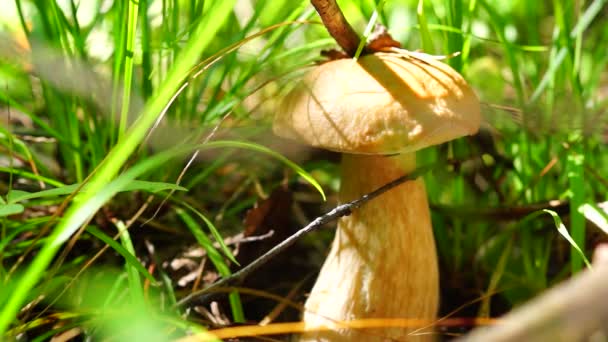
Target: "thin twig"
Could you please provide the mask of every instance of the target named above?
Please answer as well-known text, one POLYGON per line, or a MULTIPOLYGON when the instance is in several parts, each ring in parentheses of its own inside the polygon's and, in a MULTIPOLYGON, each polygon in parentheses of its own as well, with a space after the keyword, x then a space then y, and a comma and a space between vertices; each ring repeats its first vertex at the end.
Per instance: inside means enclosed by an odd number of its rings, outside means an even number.
POLYGON ((391 189, 407 181, 414 180, 427 172, 433 168, 432 166, 418 168, 413 172, 407 175, 402 176, 355 200, 338 206, 327 213, 316 218, 306 226, 295 233, 277 245, 254 261, 240 270, 231 275, 216 282, 201 290, 192 293, 180 300, 176 305, 181 306, 194 300, 204 303, 216 289, 234 285, 242 282, 250 274, 292 245, 300 238, 306 234, 321 227, 325 224, 341 217, 350 215, 352 211, 358 208, 367 202, 377 197, 391 189))
POLYGON ((311 0, 311 2, 320 16, 324 25, 330 34, 347 54, 352 57, 356 52, 361 39, 347 21, 335 0, 311 0))

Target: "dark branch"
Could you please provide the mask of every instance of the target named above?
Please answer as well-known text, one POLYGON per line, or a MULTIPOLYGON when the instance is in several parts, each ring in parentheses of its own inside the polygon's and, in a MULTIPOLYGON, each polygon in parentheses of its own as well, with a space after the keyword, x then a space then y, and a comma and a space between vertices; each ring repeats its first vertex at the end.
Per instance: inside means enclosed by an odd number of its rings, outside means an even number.
POLYGON ((330 34, 347 54, 350 57, 354 56, 360 42, 360 38, 347 21, 335 0, 311 0, 311 2, 322 19, 324 25, 330 34))
POLYGON ((206 302, 216 289, 232 286, 241 283, 250 274, 293 244, 300 238, 306 234, 321 227, 325 224, 341 217, 350 215, 351 212, 361 206, 365 203, 377 197, 391 189, 407 181, 416 179, 433 168, 432 166, 419 168, 407 175, 402 176, 363 196, 360 198, 338 206, 327 213, 317 218, 291 236, 280 243, 251 263, 228 277, 222 279, 199 291, 194 292, 180 300, 176 305, 181 306, 195 300, 200 303, 206 302))

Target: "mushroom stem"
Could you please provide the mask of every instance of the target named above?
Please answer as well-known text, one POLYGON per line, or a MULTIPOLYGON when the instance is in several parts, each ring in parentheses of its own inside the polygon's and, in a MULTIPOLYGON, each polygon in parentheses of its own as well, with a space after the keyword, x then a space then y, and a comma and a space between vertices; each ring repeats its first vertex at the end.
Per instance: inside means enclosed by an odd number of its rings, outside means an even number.
MULTIPOLYGON (((337 322, 368 318, 411 318, 414 325, 409 327, 366 330, 340 329, 336 331, 321 331, 308 333, 302 336, 302 341, 348 341, 423 340, 433 338, 428 335, 410 336, 410 332, 421 327, 420 320, 430 321, 435 318, 438 302, 438 275, 436 253, 425 187, 422 179, 404 183, 373 200, 339 221, 337 231, 331 249, 307 302, 303 321, 312 326, 333 325, 337 322)), ((342 161, 342 183, 340 193, 340 202, 353 200, 415 169, 415 153, 410 153, 391 157, 364 155, 344 154, 342 161)))
POLYGON ((322 19, 324 25, 330 34, 347 54, 349 56, 354 56, 360 42, 360 39, 358 35, 347 21, 335 0, 311 0, 311 2, 322 19))

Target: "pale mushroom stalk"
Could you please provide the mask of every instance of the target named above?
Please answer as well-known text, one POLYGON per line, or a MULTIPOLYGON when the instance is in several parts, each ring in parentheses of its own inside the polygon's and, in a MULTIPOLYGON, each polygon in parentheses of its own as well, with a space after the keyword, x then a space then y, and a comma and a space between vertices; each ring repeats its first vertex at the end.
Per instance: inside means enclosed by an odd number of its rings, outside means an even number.
MULTIPOLYGON (((303 320, 312 327, 317 325, 336 326, 336 321, 366 318, 410 318, 413 325, 418 327, 435 319, 439 296, 437 261, 428 205, 423 181, 419 179, 403 184, 373 200, 339 221, 332 247, 307 302, 303 320)), ((415 156, 413 152, 392 157, 348 154, 343 154, 339 200, 343 203, 358 198, 415 169, 415 156)), ((301 340, 358 341, 383 341, 390 338, 400 340, 407 338, 414 329, 393 328, 371 330, 339 329, 337 333, 333 331, 320 331, 303 335, 301 340)))
MULTIPOLYGON (((422 55, 415 58, 406 54, 377 53, 364 56, 357 60, 345 59, 330 61, 315 68, 286 96, 274 120, 274 133, 318 147, 343 152, 339 200, 344 203, 358 198, 415 169, 415 151, 477 132, 480 122, 479 102, 462 77, 447 65, 422 55)), ((304 341, 349 341, 430 340, 434 337, 430 334, 413 336, 412 332, 435 318, 439 293, 437 261, 427 199, 423 180, 408 181, 370 201, 339 221, 335 239, 305 306, 304 321, 310 329, 324 325, 331 328, 307 333, 300 338, 304 341), (339 323, 369 318, 409 319, 410 326, 375 329, 351 329, 339 323)))

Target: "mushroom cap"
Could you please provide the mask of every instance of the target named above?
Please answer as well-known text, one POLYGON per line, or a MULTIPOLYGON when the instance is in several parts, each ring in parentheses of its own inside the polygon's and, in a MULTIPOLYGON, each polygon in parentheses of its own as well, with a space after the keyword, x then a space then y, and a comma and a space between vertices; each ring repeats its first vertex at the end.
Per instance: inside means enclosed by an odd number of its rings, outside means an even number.
POLYGON ((287 138, 295 139, 313 146, 339 152, 369 154, 387 154, 411 152, 477 132, 481 119, 479 101, 464 79, 448 65, 431 58, 393 53, 377 53, 361 57, 357 61, 350 59, 339 59, 322 64, 309 72, 283 100, 274 121, 273 127, 275 134, 287 138))

